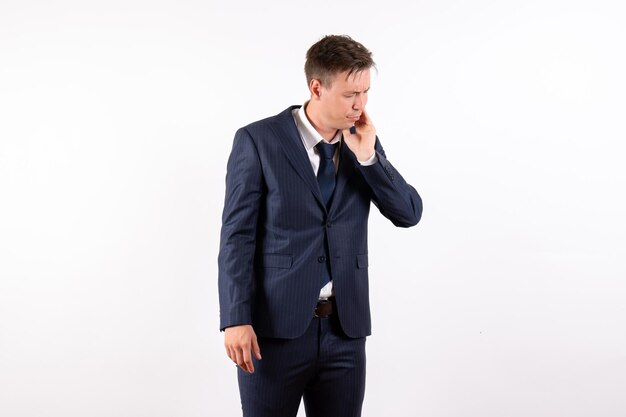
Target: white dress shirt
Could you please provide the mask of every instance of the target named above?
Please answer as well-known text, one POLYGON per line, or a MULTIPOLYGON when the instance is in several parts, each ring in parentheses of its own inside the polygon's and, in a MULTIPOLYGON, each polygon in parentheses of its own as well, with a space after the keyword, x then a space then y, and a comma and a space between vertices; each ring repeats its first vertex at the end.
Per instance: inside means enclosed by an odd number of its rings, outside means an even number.
MULTIPOLYGON (((308 101, 302 107, 292 110, 292 114, 304 146, 309 158, 314 174, 317 175, 320 163, 320 157, 318 151, 315 147, 320 141, 325 140, 317 131, 313 126, 306 115, 306 108, 308 101)), ((337 132, 331 140, 326 142, 332 144, 339 143, 334 155, 333 160, 336 172, 338 168, 342 135, 342 131, 337 129, 337 132)), ((331 281, 323 287, 320 292, 320 299, 326 299, 333 295, 333 283, 331 281)), ((367 161, 359 161, 360 165, 367 166, 372 165, 377 162, 377 156, 375 152, 367 161)))

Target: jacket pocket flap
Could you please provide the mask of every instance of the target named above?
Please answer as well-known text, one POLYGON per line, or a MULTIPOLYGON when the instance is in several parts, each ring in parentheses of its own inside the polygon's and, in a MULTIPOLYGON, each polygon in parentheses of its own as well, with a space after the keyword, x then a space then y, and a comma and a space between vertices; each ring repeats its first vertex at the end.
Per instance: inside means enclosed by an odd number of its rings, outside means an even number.
POLYGON ((287 269, 292 266, 292 256, 288 255, 272 254, 262 254, 262 266, 265 267, 283 268, 287 269))
POLYGON ((357 255, 357 267, 360 268, 367 268, 368 266, 368 255, 366 254, 360 254, 362 255, 357 255))

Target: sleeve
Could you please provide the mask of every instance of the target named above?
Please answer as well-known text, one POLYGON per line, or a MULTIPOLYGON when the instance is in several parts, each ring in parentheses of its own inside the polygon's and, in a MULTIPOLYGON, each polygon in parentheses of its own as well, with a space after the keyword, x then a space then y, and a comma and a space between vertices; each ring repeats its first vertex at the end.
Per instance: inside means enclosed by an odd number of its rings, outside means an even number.
POLYGON ((261 165, 257 149, 251 136, 247 130, 243 128, 236 133, 227 166, 226 187, 218 261, 218 279, 220 310, 220 330, 232 326, 252 323, 252 305, 255 278, 254 261, 257 233, 257 222, 263 191, 263 181, 261 165))
POLYGON ((375 146, 377 161, 373 165, 365 166, 359 166, 359 170, 372 192, 372 200, 382 214, 398 227, 410 227, 416 225, 421 218, 422 212, 422 202, 421 198, 415 189, 409 184, 404 179, 387 159, 384 151, 377 137, 375 146))

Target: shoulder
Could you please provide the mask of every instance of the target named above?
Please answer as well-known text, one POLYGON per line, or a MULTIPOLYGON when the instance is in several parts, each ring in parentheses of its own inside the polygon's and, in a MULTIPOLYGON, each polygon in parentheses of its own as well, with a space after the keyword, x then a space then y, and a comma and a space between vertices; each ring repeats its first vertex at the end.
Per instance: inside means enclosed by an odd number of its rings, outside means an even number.
POLYGON ((264 136, 277 126, 282 127, 288 126, 291 124, 295 124, 292 113, 293 110, 300 107, 300 105, 293 105, 275 115, 253 122, 241 128, 240 130, 244 130, 254 137, 264 136))

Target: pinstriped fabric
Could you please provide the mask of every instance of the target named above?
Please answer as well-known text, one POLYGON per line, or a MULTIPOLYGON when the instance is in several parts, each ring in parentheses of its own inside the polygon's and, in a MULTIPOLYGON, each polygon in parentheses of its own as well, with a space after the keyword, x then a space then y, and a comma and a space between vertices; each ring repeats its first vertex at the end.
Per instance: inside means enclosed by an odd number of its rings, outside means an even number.
POLYGON ((406 227, 416 224, 421 217, 422 205, 420 197, 387 160, 378 139, 376 145, 378 162, 371 166, 361 167, 347 146, 340 146, 339 164, 332 203, 327 208, 308 156, 300 138, 292 114, 293 106, 278 115, 246 126, 236 133, 226 175, 226 194, 223 214, 219 258, 220 328, 242 324, 252 324, 258 337, 263 359, 255 362, 256 373, 248 374, 237 370, 244 417, 295 417, 302 397, 309 417, 356 417, 360 415, 365 385, 365 338, 371 331, 369 303, 367 224, 371 202, 397 226, 406 227), (311 319, 328 264, 335 291, 337 315, 326 319, 311 319))
POLYGON ((252 324, 259 336, 293 339, 303 334, 310 324, 312 312, 323 284, 325 261, 329 258, 338 312, 342 328, 349 337, 359 338, 369 335, 371 331, 369 307, 367 225, 371 201, 397 226, 406 227, 416 224, 420 219, 422 207, 420 197, 387 160, 380 143, 375 143, 379 162, 369 167, 361 167, 347 146, 342 146, 333 201, 329 209, 325 207, 316 178, 292 117, 292 107, 278 115, 247 126, 237 131, 227 169, 226 190, 219 258, 220 328, 240 324, 252 324))
POLYGON ((304 334, 296 339, 259 338, 260 350, 264 352, 262 361, 255 361, 255 374, 249 374, 239 369, 238 376, 244 417, 295 417, 302 397, 304 401, 307 417, 360 417, 365 387, 365 338, 347 338, 335 318, 313 319, 304 334))

